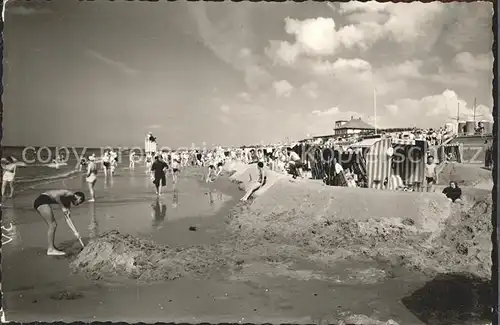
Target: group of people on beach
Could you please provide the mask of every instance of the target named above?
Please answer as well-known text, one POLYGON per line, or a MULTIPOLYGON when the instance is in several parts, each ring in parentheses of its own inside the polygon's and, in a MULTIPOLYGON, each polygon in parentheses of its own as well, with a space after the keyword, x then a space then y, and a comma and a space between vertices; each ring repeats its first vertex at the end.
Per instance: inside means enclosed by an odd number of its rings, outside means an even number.
MULTIPOLYGON (((309 168, 297 152, 290 147, 280 146, 245 148, 215 148, 211 150, 150 151, 145 154, 144 165, 149 174, 157 195, 160 196, 167 185, 167 174, 171 173, 173 186, 177 184, 181 170, 189 166, 201 167, 205 169, 203 180, 208 183, 212 182, 221 175, 224 165, 231 161, 239 161, 243 163, 256 165, 256 175, 248 186, 245 194, 240 200, 245 201, 250 199, 254 193, 266 185, 268 178, 268 170, 289 175, 293 178, 307 178, 309 168)), ((55 248, 54 241, 57 224, 55 220, 52 205, 60 206, 64 214, 69 218, 70 207, 79 205, 86 201, 86 195, 80 191, 75 192, 66 190, 51 190, 41 194, 35 199, 33 207, 48 225, 48 244, 47 255, 65 255, 62 251, 55 248)), ((94 202, 96 197, 95 188, 98 178, 99 169, 102 169, 105 178, 112 177, 118 165, 118 154, 112 150, 107 150, 100 158, 93 154, 86 158, 82 158, 77 169, 82 172, 89 191, 88 202, 94 202)), ((12 156, 2 159, 3 174, 2 191, 2 197, 12 197, 14 189, 14 180, 16 172, 16 161, 12 156)), ((438 182, 437 175, 437 166, 434 161, 434 157, 428 156, 425 168, 425 182, 427 191, 432 192, 438 182)), ((451 202, 460 202, 462 193, 456 182, 451 182, 442 192, 451 202)), ((138 154, 132 150, 129 154, 129 170, 135 170, 138 154)), ((342 171, 342 167, 338 163, 334 166, 342 171)))

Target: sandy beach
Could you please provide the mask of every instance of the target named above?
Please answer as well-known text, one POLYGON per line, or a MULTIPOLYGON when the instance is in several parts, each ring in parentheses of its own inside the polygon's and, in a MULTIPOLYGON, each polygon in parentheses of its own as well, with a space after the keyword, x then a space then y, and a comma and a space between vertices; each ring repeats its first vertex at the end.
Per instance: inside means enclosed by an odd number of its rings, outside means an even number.
MULTIPOLYGON (((60 211, 55 212, 58 223, 56 245, 70 253, 66 258, 46 257, 46 226, 31 206, 34 198, 44 190, 62 188, 76 190, 85 189, 80 176, 27 190, 5 205, 3 221, 4 226, 15 225, 15 239, 3 247, 4 309, 8 321, 93 321, 166 322, 291 322, 296 323, 331 322, 348 317, 367 317, 385 322, 390 319, 402 324, 437 323, 428 321, 425 310, 439 309, 435 302, 419 301, 411 296, 419 290, 424 290, 421 299, 431 290, 423 289, 432 279, 428 276, 401 268, 357 260, 344 260, 328 265, 313 262, 301 253, 285 257, 275 254, 276 247, 271 246, 264 251, 248 250, 231 257, 237 263, 216 269, 211 269, 201 276, 184 276, 177 279, 149 284, 124 278, 90 279, 71 271, 70 264, 81 248, 62 218, 60 211)), ((120 170, 108 184, 100 176, 97 186, 97 202, 85 204, 72 210, 72 218, 85 243, 92 239, 112 230, 180 250, 190 247, 210 247, 221 244, 228 253, 228 246, 241 244, 227 230, 228 216, 237 203, 242 194, 237 185, 224 177, 209 185, 201 181, 204 171, 194 168, 185 169, 175 191, 170 183, 158 203, 152 186, 142 167, 134 171, 120 170)))

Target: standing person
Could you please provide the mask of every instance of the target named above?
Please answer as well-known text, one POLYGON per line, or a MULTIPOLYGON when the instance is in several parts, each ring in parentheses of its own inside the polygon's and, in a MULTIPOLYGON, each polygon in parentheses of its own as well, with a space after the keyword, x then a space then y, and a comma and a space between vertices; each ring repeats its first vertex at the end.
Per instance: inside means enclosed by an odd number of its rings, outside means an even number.
POLYGON ((110 169, 110 156, 108 151, 106 151, 103 156, 102 158, 102 162, 103 166, 104 176, 106 177, 108 176, 108 172, 110 169))
POLYGON ((87 168, 87 161, 85 157, 82 157, 80 160, 79 164, 78 165, 78 171, 80 172, 87 168))
POLYGON ((33 206, 46 223, 48 227, 48 231, 47 235, 48 243, 47 255, 52 256, 58 256, 65 255, 65 253, 55 248, 55 233, 57 225, 51 205, 54 204, 58 204, 61 208, 64 214, 68 214, 72 205, 77 206, 85 201, 85 195, 81 192, 76 192, 74 193, 70 191, 61 189, 63 190, 51 190, 43 193, 36 198, 33 206))
POLYGON ((89 198, 88 202, 94 202, 95 200, 95 185, 97 180, 97 176, 98 170, 97 166, 95 163, 95 158, 91 156, 89 159, 88 167, 87 168, 86 181, 88 185, 90 196, 90 200, 89 198))
POLYGON ((265 185, 267 180, 267 176, 265 171, 264 168, 264 163, 262 162, 258 162, 257 165, 258 170, 258 174, 257 181, 251 183, 246 193, 241 199, 241 201, 247 201, 253 193, 254 193, 265 185))
POLYGON ((2 187, 1 191, 2 197, 5 197, 7 187, 8 185, 10 189, 9 198, 12 198, 14 190, 13 185, 15 177, 17 167, 16 163, 16 159, 12 157, 8 157, 4 160, 3 158, 2 161, 3 174, 2 181, 2 187))
POLYGON ((110 155, 110 173, 112 177, 113 175, 115 170, 118 164, 118 154, 113 150, 111 150, 110 155))
POLYGON ((485 167, 488 168, 491 166, 492 158, 492 150, 491 145, 490 145, 488 140, 485 140, 484 144, 485 158, 485 167))
POLYGON ((180 170, 181 163, 180 158, 178 154, 172 154, 171 160, 172 174, 172 180, 174 185, 177 183, 178 177, 180 170))
POLYGON ((207 155, 207 160, 206 165, 208 165, 208 167, 206 179, 206 183, 213 182, 213 175, 217 174, 216 173, 216 169, 215 164, 216 166, 215 160, 209 152, 210 155, 207 155))
POLYGON ((301 170, 301 169, 303 165, 300 158, 298 154, 291 149, 293 148, 288 147, 287 149, 288 161, 290 168, 291 173, 295 179, 297 177, 302 177, 301 170))
POLYGON ((433 190, 433 186, 438 183, 437 182, 437 172, 436 170, 437 166, 434 161, 434 157, 430 154, 427 158, 427 162, 425 166, 425 176, 426 182, 427 192, 432 192, 433 190))
POLYGON ((168 165, 163 161, 160 155, 156 155, 158 156, 155 156, 155 160, 151 167, 151 171, 153 175, 153 182, 156 188, 156 194, 161 196, 162 192, 162 187, 166 186, 166 169, 168 169, 168 165))
POLYGON ((135 168, 135 151, 131 151, 129 155, 129 168, 130 170, 134 170, 135 168))

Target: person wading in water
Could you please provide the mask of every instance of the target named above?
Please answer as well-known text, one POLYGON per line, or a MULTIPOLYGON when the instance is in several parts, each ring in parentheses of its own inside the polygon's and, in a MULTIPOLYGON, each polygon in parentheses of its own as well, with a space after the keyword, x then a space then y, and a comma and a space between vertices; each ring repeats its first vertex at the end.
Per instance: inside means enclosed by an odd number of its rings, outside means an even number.
POLYGON ((95 186, 97 179, 97 175, 98 169, 96 164, 95 163, 95 158, 91 156, 89 159, 88 167, 87 168, 86 181, 88 185, 90 196, 90 200, 89 198, 88 202, 94 202, 95 200, 95 186))
POLYGON ((153 182, 156 188, 156 192, 157 196, 162 194, 162 187, 166 186, 166 170, 168 169, 168 165, 163 161, 160 155, 156 155, 158 156, 155 156, 155 160, 151 167, 151 171, 153 174, 153 182))

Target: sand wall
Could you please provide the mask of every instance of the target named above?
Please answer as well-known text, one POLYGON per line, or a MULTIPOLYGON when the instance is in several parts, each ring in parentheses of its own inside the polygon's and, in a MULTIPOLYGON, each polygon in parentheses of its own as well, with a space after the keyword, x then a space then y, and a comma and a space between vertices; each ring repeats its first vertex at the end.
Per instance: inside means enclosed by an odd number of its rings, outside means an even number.
MULTIPOLYGON (((271 214, 296 213, 329 220, 345 220, 396 219, 400 220, 411 219, 416 227, 425 231, 435 231, 450 214, 450 204, 441 193, 413 193, 407 192, 385 191, 370 189, 327 186, 318 181, 310 180, 293 180, 289 177, 267 170, 268 184, 256 193, 255 199, 249 207, 250 211, 258 213, 262 211, 271 214)), ((255 177, 258 168, 254 165, 245 165, 237 162, 226 165, 226 169, 235 171, 229 178, 240 183, 245 190, 250 182, 250 176, 255 177)))
MULTIPOLYGON (((246 191, 251 183, 256 181, 258 177, 258 170, 256 164, 245 164, 241 162, 229 162, 223 167, 227 172, 231 173, 230 180, 239 183, 242 190, 246 191)), ((280 174, 270 170, 266 170, 266 174, 267 180, 265 185, 253 194, 254 198, 260 196, 271 188, 279 180, 288 178, 286 175, 280 174)))
MULTIPOLYGON (((263 195, 257 196, 252 202, 238 206, 233 212, 230 218, 229 228, 241 246, 251 251, 255 247, 282 247, 280 254, 288 254, 283 250, 289 250, 290 255, 303 254, 312 260, 326 263, 355 258, 381 260, 397 266, 431 272, 468 272, 484 278, 491 277, 491 196, 488 191, 477 189, 464 192, 465 201, 463 205, 452 204, 440 193, 401 192, 326 186, 320 182, 306 180, 294 181, 287 177, 278 177, 263 195)), ((247 170, 232 175, 233 180, 244 182, 247 170)))

